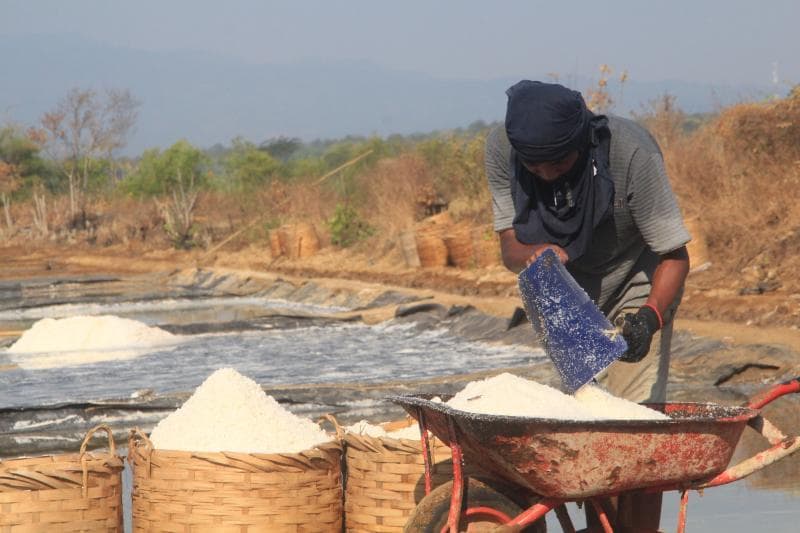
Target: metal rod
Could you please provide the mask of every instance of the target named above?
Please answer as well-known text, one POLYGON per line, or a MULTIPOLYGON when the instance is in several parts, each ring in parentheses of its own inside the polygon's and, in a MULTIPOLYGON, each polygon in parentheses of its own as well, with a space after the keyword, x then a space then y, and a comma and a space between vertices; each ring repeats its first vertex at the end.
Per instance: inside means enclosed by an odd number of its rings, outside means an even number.
POLYGON ((499 524, 505 524, 511 521, 511 517, 499 510, 486 506, 475 507, 467 508, 464 515, 468 517, 473 516, 487 516, 493 518, 499 524))
POLYGON ((462 466, 463 455, 461 447, 458 442, 458 438, 454 422, 452 418, 448 418, 448 431, 452 457, 453 479, 450 508, 448 516, 448 525, 450 529, 450 533, 458 533, 458 531, 461 515, 461 508, 463 503, 464 487, 464 480, 462 466))
POLYGON ((769 421, 762 416, 758 415, 749 421, 748 425, 764 437, 771 445, 775 445, 785 440, 787 436, 769 421))
POLYGON ((517 516, 509 522, 508 526, 526 526, 532 524, 541 518, 554 508, 564 504, 565 500, 550 498, 546 498, 541 500, 517 516))
POLYGON ((756 395, 750 400, 747 406, 753 409, 760 409, 776 399, 786 394, 800 392, 800 378, 796 378, 783 383, 782 383, 756 395))
POLYGON ((417 410, 417 418, 420 431, 421 444, 424 462, 425 494, 426 495, 430 494, 432 487, 432 480, 431 467, 432 459, 430 451, 429 437, 427 429, 427 425, 424 417, 423 410, 418 408, 417 410))
POLYGON ((685 533, 687 514, 688 499, 689 491, 685 489, 681 491, 681 496, 678 519, 677 529, 677 533, 685 533))
POLYGON ((769 465, 785 457, 794 453, 800 449, 800 438, 796 437, 792 437, 750 458, 745 460, 734 466, 729 468, 711 480, 692 487, 696 489, 717 486, 733 482, 748 476, 754 472, 760 470, 769 465))
POLYGON ((594 508, 598 518, 602 526, 605 533, 613 533, 613 528, 611 524, 604 508, 599 501, 594 498, 590 500, 594 508))

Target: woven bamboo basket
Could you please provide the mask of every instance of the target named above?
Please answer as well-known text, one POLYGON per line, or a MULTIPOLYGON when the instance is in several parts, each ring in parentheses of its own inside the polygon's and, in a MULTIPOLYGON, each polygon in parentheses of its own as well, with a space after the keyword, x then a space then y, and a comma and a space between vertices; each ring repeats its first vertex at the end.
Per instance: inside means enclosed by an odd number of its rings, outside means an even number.
POLYGON ((320 248, 319 238, 313 225, 309 223, 298 223, 298 224, 282 226, 283 240, 281 244, 282 251, 291 259, 306 258, 314 255, 320 248))
POLYGON ((100 425, 87 432, 78 454, 63 454, 5 460, 0 460, 0 533, 58 532, 122 532, 122 487, 121 474, 124 465, 121 457, 117 455, 111 429, 105 425, 100 425), (97 430, 106 431, 110 448, 107 453, 86 452, 86 447, 97 430))
MULTIPOLYGON (((375 437, 346 433, 343 437, 345 442, 345 459, 347 467, 347 476, 345 492, 345 531, 356 533, 370 533, 401 532, 410 514, 425 495, 424 464, 420 440, 397 439, 386 437, 375 437)), ((429 441, 434 464, 432 479, 432 489, 452 479, 452 462, 450 449, 432 435, 429 441)), ((415 423, 412 419, 383 424, 384 429, 390 432, 415 423)), ((467 467, 467 472, 476 472, 467 467)))
POLYGON ((444 239, 448 252, 448 259, 450 264, 462 269, 467 269, 476 266, 476 260, 473 245, 472 229, 467 225, 459 224, 451 226, 445 234, 444 239))
POLYGON ((433 267, 443 267, 447 265, 448 256, 447 247, 441 234, 437 231, 427 229, 418 231, 415 236, 418 258, 421 266, 426 268, 433 267))
POLYGON ((342 480, 341 471, 342 445, 337 441, 323 444, 310 450, 294 454, 201 453, 155 449, 145 434, 135 428, 130 435, 128 459, 133 471, 132 511, 134 531, 227 532, 339 532, 342 526, 342 480))
POLYGON ((476 227, 472 229, 472 240, 476 264, 480 268, 498 265, 502 263, 499 238, 495 232, 488 228, 476 227))

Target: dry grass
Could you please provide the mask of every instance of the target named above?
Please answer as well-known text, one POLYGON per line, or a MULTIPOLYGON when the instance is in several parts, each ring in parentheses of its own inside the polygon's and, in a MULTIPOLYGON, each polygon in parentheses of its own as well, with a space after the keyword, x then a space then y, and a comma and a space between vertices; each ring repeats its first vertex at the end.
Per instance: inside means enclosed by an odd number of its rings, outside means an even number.
MULTIPOLYGON (((773 102, 739 104, 722 110, 719 115, 689 134, 682 129, 686 118, 669 95, 653 102, 651 111, 638 117, 660 142, 675 193, 697 239, 705 244, 715 272, 734 283, 744 283, 742 272, 756 272, 756 277, 778 276, 785 286, 794 286, 800 264, 800 209, 796 192, 800 183, 800 90, 789 97, 773 102)), ((324 247, 330 244, 328 224, 338 203, 349 202, 375 231, 373 237, 349 249, 377 263, 388 260, 401 263, 399 235, 413 227, 425 214, 421 204, 432 195, 449 203, 449 213, 456 222, 488 228, 491 223, 491 204, 483 173, 483 138, 466 139, 450 139, 430 144, 436 151, 432 157, 415 149, 397 157, 386 158, 349 177, 349 196, 343 193, 344 176, 334 176, 320 184, 311 179, 287 183, 277 181, 243 196, 203 191, 197 199, 196 220, 201 245, 209 248, 235 234, 225 249, 231 251, 257 245, 269 248, 269 227, 306 221, 313 223, 324 247)), ((13 203, 8 207, 13 229, 0 219, 0 239, 5 244, 23 244, 47 241, 89 244, 95 246, 123 245, 140 249, 168 248, 170 244, 154 202, 122 198, 94 199, 89 205, 90 229, 77 231, 69 218, 68 197, 47 197, 47 237, 35 230, 33 203, 13 203)))
POLYGON ((383 233, 395 235, 412 227, 419 214, 416 202, 420 194, 431 182, 425 163, 420 157, 410 154, 396 158, 381 160, 371 171, 359 177, 359 186, 364 190, 365 198, 364 213, 371 225, 383 233))
MULTIPOLYGON (((663 139, 663 131, 652 128, 663 147, 668 171, 684 212, 696 220, 714 263, 727 274, 735 277, 746 267, 756 265, 768 269, 795 269, 797 248, 786 245, 797 240, 800 229, 800 206, 797 201, 797 191, 800 184, 800 92, 775 102, 740 104, 724 109, 718 117, 690 135, 675 135, 672 129, 670 139, 663 139)), ((660 116, 661 124, 673 124, 670 116, 660 116)))

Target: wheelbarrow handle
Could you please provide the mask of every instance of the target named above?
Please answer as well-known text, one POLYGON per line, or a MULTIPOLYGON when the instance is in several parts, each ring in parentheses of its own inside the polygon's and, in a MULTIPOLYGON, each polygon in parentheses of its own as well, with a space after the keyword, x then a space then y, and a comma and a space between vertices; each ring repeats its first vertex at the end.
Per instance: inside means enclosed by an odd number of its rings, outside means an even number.
POLYGON ((736 481, 748 476, 757 471, 784 458, 793 454, 800 450, 800 437, 795 436, 793 437, 788 437, 781 441, 776 443, 771 447, 749 458, 742 461, 736 465, 728 468, 723 472, 712 479, 694 486, 692 488, 699 489, 722 485, 736 481))
MULTIPOLYGON (((748 422, 748 425, 758 432, 770 443, 771 447, 729 468, 711 480, 699 484, 692 488, 705 488, 729 483, 744 478, 757 471, 800 450, 800 437, 794 436, 788 437, 760 414, 748 422)), ((752 409, 759 410, 776 399, 787 394, 800 392, 800 376, 769 388, 757 394, 751 398, 746 406, 752 409)))
POLYGON ((800 392, 800 377, 795 378, 771 387, 758 393, 750 399, 746 406, 753 409, 759 410, 776 399, 784 395, 791 393, 796 393, 800 392))

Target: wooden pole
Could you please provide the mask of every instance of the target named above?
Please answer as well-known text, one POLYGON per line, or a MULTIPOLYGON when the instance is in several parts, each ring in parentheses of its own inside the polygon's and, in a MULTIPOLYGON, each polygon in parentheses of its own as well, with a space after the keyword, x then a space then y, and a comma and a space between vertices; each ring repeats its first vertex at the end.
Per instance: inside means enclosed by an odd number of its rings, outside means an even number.
MULTIPOLYGON (((226 244, 257 223, 267 217, 267 214, 262 214, 254 219, 246 225, 230 235, 211 249, 198 259, 198 262, 203 262, 226 244)), ((340 171, 360 161, 373 152, 373 150, 371 149, 348 161, 317 179, 314 183, 315 186, 321 183, 326 179, 334 175, 340 171)))
POLYGON ((352 165, 361 160, 373 152, 373 150, 371 149, 348 161, 319 178, 313 185, 318 185, 326 179, 334 175, 340 171, 352 165))

